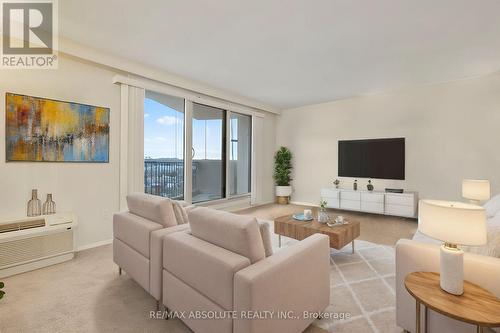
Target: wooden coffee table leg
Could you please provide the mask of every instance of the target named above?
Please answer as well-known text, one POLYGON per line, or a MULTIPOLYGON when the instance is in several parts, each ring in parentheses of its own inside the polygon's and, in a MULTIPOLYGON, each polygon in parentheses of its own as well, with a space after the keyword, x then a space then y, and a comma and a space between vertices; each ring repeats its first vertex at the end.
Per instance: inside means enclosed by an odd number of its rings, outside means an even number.
POLYGON ((416 324, 415 329, 416 333, 420 333, 421 332, 420 327, 420 304, 417 300, 416 303, 416 324))
POLYGON ((424 332, 427 333, 428 331, 428 307, 426 306, 424 306, 424 332))

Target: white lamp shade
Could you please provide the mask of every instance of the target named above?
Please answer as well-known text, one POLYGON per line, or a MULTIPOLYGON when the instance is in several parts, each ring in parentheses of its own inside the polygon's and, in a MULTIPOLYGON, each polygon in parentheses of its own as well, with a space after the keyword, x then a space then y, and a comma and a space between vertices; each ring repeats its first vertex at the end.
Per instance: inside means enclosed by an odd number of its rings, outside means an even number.
POLYGON ((488 180, 473 180, 467 179, 462 181, 462 196, 467 199, 482 201, 490 199, 490 184, 488 180))
POLYGON ((487 241, 486 226, 486 213, 483 207, 466 203, 434 200, 421 200, 419 203, 419 231, 428 236, 448 243, 473 246, 485 245, 487 241))

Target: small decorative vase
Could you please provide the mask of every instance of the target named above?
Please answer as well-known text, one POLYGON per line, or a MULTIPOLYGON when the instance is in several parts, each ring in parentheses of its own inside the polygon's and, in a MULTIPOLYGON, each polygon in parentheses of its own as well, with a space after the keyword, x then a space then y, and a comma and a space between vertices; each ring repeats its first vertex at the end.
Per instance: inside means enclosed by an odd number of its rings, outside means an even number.
POLYGON ((353 190, 356 191, 357 191, 358 186, 357 181, 356 179, 353 184, 353 190))
POLYGON ((369 180, 367 186, 367 190, 371 192, 372 191, 374 190, 374 187, 372 183, 371 184, 371 180, 369 180))
POLYGON ((319 212, 318 213, 317 221, 320 223, 327 223, 330 219, 325 208, 320 208, 319 212))
POLYGON ((28 217, 37 216, 41 215, 41 210, 42 206, 41 202, 42 201, 37 198, 37 189, 33 189, 32 192, 32 196, 31 200, 28 201, 27 208, 27 215, 28 217))
POLYGON ((54 201, 52 199, 52 194, 47 194, 47 198, 45 203, 43 205, 43 214, 46 215, 55 214, 56 212, 56 205, 54 201))

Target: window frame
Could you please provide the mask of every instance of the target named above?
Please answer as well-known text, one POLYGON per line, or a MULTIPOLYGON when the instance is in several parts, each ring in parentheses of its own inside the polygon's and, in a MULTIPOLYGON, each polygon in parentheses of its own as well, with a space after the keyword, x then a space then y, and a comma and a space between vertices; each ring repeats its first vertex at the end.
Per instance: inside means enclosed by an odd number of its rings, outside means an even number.
MULTIPOLYGON (((252 192, 252 176, 253 156, 252 152, 253 146, 253 116, 248 114, 243 113, 234 111, 229 111, 228 109, 227 114, 227 153, 228 156, 226 160, 226 173, 227 177, 226 184, 227 194, 226 198, 235 198, 246 197, 251 196, 252 192), (231 143, 232 143, 230 130, 231 124, 231 114, 233 113, 250 117, 249 143, 250 144, 249 151, 249 161, 248 184, 249 192, 238 194, 233 195, 229 194, 230 184, 230 155, 231 143)), ((235 141, 238 142, 238 140, 235 141)))
MULTIPOLYGON (((184 94, 178 94, 173 91, 161 91, 149 88, 144 90, 161 94, 184 99, 184 155, 184 200, 188 203, 192 203, 192 166, 193 158, 192 154, 193 142, 193 113, 194 103, 216 108, 223 110, 224 117, 222 135, 222 158, 224 167, 222 169, 222 198, 198 202, 195 204, 204 205, 214 205, 242 198, 250 198, 254 190, 253 185, 252 177, 254 162, 254 156, 253 152, 254 140, 253 132, 254 128, 254 117, 256 117, 256 113, 242 109, 242 110, 233 111, 232 105, 213 100, 200 97, 196 99, 184 94), (229 195, 230 182, 229 175, 230 156, 229 151, 231 143, 230 130, 231 113, 245 115, 250 117, 249 164, 249 172, 248 176, 249 192, 240 194, 229 195)), ((144 140, 144 134, 142 139, 144 140)))

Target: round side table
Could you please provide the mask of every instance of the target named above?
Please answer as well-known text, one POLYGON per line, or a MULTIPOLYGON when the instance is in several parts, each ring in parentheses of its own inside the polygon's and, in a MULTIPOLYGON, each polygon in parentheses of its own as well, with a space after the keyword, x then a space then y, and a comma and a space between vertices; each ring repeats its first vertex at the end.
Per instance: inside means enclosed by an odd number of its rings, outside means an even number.
POLYGON ((421 333, 420 322, 420 305, 422 304, 425 310, 424 323, 424 327, 427 332, 427 308, 451 318, 477 326, 477 332, 482 332, 482 327, 500 327, 500 301, 497 297, 486 290, 470 282, 464 281, 464 291, 463 295, 458 296, 450 294, 440 288, 440 274, 432 272, 415 272, 406 276, 405 281, 405 286, 410 295, 414 297, 416 301, 416 333, 421 333))

